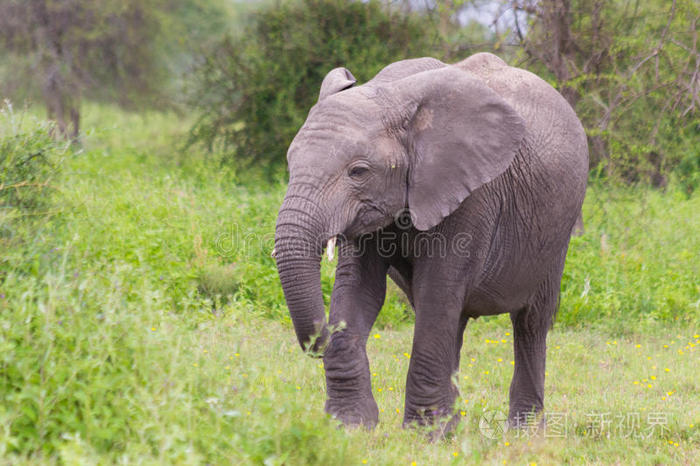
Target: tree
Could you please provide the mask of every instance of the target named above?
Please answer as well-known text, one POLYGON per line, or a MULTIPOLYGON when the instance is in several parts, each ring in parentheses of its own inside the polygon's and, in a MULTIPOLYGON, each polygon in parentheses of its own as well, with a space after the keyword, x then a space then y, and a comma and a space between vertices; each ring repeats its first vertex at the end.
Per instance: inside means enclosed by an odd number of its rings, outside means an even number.
POLYGON ((430 54, 435 36, 426 24, 419 22, 416 16, 397 11, 391 11, 375 1, 366 2, 337 0, 281 1, 258 11, 241 34, 227 36, 203 57, 196 73, 197 82, 191 103, 200 111, 200 118, 191 131, 191 144, 199 143, 224 155, 224 161, 259 165, 270 175, 283 167, 287 147, 302 124, 309 109, 316 101, 320 85, 326 73, 336 66, 345 66, 361 81, 367 80, 387 64, 400 59, 430 54))
POLYGON ((80 127, 80 103, 83 98, 111 101, 127 107, 161 104, 173 71, 169 63, 181 63, 182 49, 190 45, 186 41, 191 37, 201 41, 206 34, 196 27, 206 19, 208 27, 220 33, 225 15, 219 13, 217 21, 212 21, 222 9, 219 1, 205 0, 39 0, 0 0, 0 50, 4 59, 0 59, 13 68, 12 72, 29 78, 29 85, 40 89, 49 118, 55 120, 60 133, 74 139, 78 136, 80 127))
POLYGON ((700 54, 697 29, 700 25, 700 4, 692 0, 675 0, 671 2, 628 0, 507 0, 500 11, 524 12, 529 15, 527 34, 523 34, 515 14, 515 36, 525 54, 525 65, 536 70, 543 66, 552 76, 560 91, 581 117, 589 135, 593 167, 600 165, 608 174, 616 173, 629 181, 646 180, 658 185, 666 183, 665 172, 681 164, 685 155, 700 159, 696 141, 700 134, 699 112, 700 102, 700 54))

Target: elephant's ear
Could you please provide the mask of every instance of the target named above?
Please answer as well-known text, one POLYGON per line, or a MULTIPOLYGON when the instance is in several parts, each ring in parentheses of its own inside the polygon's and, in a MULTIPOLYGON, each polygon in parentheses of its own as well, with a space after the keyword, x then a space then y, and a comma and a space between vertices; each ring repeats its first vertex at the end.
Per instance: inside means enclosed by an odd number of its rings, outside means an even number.
POLYGON ((406 119, 404 123, 407 151, 409 155, 408 204, 414 226, 420 230, 430 229, 455 210, 472 192, 495 178, 506 170, 513 160, 525 134, 525 122, 508 103, 479 79, 468 73, 453 67, 448 67, 419 73, 391 84, 402 103, 409 103, 406 119))
POLYGON ((323 80, 320 91, 318 100, 320 101, 329 96, 353 86, 356 82, 355 78, 349 70, 343 67, 339 67, 330 71, 323 80))

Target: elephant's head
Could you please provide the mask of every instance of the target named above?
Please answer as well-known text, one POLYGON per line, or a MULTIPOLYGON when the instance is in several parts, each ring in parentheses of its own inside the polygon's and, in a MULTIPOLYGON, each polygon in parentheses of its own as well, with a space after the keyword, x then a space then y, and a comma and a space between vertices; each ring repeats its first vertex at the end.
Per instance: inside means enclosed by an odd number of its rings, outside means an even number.
POLYGON ((416 59, 396 63, 386 68, 371 81, 354 88, 355 80, 348 70, 340 68, 331 71, 323 81, 319 99, 289 148, 288 159, 290 178, 287 192, 277 220, 275 244, 277 265, 286 300, 300 344, 316 352, 322 351, 328 338, 320 281, 320 259, 327 242, 338 235, 348 240, 390 224, 398 212, 409 209, 414 227, 420 230, 430 229, 455 210, 470 193, 505 171, 515 156, 525 131, 523 120, 503 99, 477 78, 466 72, 431 59, 416 59))

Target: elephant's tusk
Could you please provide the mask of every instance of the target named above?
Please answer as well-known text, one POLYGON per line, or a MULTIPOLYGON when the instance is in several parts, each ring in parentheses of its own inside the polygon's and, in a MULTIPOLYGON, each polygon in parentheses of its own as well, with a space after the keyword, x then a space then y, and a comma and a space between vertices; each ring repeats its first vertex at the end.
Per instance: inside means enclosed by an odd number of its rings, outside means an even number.
POLYGON ((327 247, 327 256, 329 261, 333 261, 335 249, 337 237, 333 236, 328 240, 327 247))
POLYGON ((272 250, 270 255, 272 258, 276 258, 276 248, 272 248, 274 249, 272 250))

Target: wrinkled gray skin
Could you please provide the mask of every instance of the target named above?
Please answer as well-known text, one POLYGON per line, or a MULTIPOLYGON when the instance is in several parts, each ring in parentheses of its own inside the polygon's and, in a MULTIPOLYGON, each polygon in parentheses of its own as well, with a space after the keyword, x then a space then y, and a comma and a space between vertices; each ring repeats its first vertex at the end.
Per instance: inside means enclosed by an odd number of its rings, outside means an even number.
POLYGON ((556 309, 568 241, 584 198, 588 166, 588 150, 583 128, 570 106, 553 88, 531 73, 509 66, 492 54, 478 54, 451 66, 430 58, 400 61, 385 68, 372 80, 358 87, 349 71, 339 67, 325 77, 319 99, 288 150, 290 183, 277 220, 275 247, 279 275, 299 342, 314 354, 323 354, 327 386, 326 411, 349 425, 375 426, 379 412, 372 395, 366 341, 385 298, 387 274, 401 287, 415 309, 415 331, 406 386, 404 424, 437 424, 440 429, 451 428, 445 417, 451 415, 457 392, 451 378, 458 369, 464 329, 469 318, 509 312, 513 324, 515 365, 510 391, 509 423, 517 425, 530 413, 543 410, 546 339, 556 309), (339 259, 331 301, 329 323, 343 330, 329 332, 320 285, 320 260, 328 239, 339 234, 339 259), (413 223, 394 218, 406 208, 413 223))

